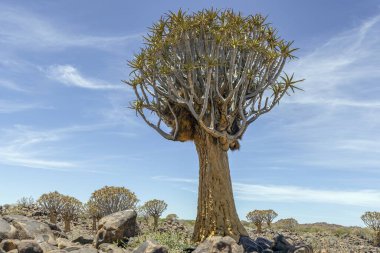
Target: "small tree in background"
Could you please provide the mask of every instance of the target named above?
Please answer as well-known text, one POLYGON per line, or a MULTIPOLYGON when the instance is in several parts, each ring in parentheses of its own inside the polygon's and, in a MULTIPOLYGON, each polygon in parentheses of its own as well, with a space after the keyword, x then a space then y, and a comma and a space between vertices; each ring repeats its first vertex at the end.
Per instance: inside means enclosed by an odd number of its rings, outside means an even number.
POLYGON ((262 233, 262 225, 265 219, 265 211, 261 210, 256 210, 249 212, 246 217, 246 218, 254 224, 257 228, 257 233, 262 233))
POLYGON ((370 211, 366 212, 361 216, 361 218, 366 225, 367 226, 375 231, 375 236, 374 245, 376 246, 380 246, 380 212, 368 212, 370 211))
POLYGON ((166 209, 167 208, 167 204, 162 200, 152 199, 154 200, 147 201, 143 206, 147 213, 148 214, 154 219, 154 230, 156 230, 158 226, 158 222, 159 218, 166 209))
POLYGON ((131 79, 125 82, 134 88, 135 100, 131 105, 147 124, 165 138, 172 141, 194 141, 199 159, 199 167, 198 206, 193 238, 196 242, 204 240, 211 235, 230 236, 238 241, 240 237, 248 235, 237 214, 233 194, 228 158, 228 150, 237 150, 240 146, 239 142, 249 126, 262 115, 272 110, 289 91, 295 91, 297 80, 282 72, 286 62, 294 58, 292 43, 281 39, 274 28, 260 15, 243 16, 230 10, 220 11, 212 9, 188 14, 180 11, 166 15, 154 24, 145 40, 145 47, 128 63, 131 68, 131 79))
POLYGON ((37 202, 43 210, 47 212, 49 216, 50 220, 50 222, 56 224, 57 220, 57 216, 61 213, 62 210, 64 205, 63 200, 63 195, 56 191, 41 195, 37 202))
POLYGON ((27 208, 32 207, 35 203, 34 198, 30 196, 31 197, 23 197, 18 200, 17 203, 18 206, 23 208, 27 208))
POLYGON ((94 201, 95 200, 90 199, 84 206, 84 211, 92 220, 92 228, 94 231, 97 230, 97 223, 102 217, 101 211, 98 207, 94 201))
POLYGON ((106 186, 102 188, 93 192, 91 196, 90 201, 95 208, 99 211, 100 216, 103 217, 110 214, 120 211, 130 209, 135 209, 137 204, 138 200, 135 194, 126 188, 124 187, 120 187, 106 186))
POLYGON ((61 215, 64 222, 64 230, 65 232, 69 232, 71 230, 71 226, 70 225, 72 220, 79 215, 82 210, 83 205, 80 201, 73 197, 69 196, 64 196, 62 197, 63 207, 61 211, 61 215))
POLYGON ((166 216, 166 220, 171 220, 174 221, 179 219, 177 218, 179 218, 177 214, 169 214, 166 216))
POLYGON ((273 221, 278 215, 274 210, 270 209, 271 210, 264 210, 264 220, 269 228, 270 228, 273 221))
POLYGON ((298 225, 298 221, 296 219, 292 218, 287 218, 285 219, 281 219, 276 222, 277 225, 282 228, 289 231, 293 231, 298 225))

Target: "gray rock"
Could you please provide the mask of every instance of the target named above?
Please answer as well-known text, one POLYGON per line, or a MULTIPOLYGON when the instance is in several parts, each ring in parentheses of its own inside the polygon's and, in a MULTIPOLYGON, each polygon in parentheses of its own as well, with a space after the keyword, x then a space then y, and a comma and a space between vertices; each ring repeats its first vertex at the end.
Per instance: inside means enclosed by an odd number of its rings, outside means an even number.
POLYGON ((87 237, 83 236, 80 236, 78 237, 73 240, 72 241, 72 242, 77 243, 79 243, 83 245, 88 244, 92 244, 94 240, 94 239, 88 236, 87 237))
POLYGON ((168 249, 164 246, 160 245, 156 242, 152 240, 148 240, 141 244, 140 246, 133 250, 133 253, 168 253, 168 249))
POLYGON ((57 238, 56 240, 58 245, 58 249, 62 249, 73 246, 73 243, 67 239, 63 238, 57 238))
POLYGON ((0 249, 6 252, 8 252, 12 250, 17 249, 17 246, 20 242, 20 240, 14 239, 8 239, 1 241, 0 245, 0 249))
POLYGON ((67 251, 62 249, 61 250, 59 249, 55 249, 57 250, 53 250, 46 252, 49 253, 67 253, 67 251))
POLYGON ((117 246, 118 245, 108 243, 104 243, 100 245, 99 246, 98 248, 100 253, 125 253, 128 251, 124 249, 117 246))
POLYGON ((67 237, 66 233, 54 230, 52 232, 56 239, 57 238, 63 238, 68 239, 68 235, 67 237))
POLYGON ((135 236, 137 232, 137 226, 136 221, 137 213, 133 210, 125 210, 123 211, 117 212, 107 216, 103 217, 99 222, 98 230, 96 235, 94 239, 94 246, 97 247, 103 243, 112 243, 116 241, 135 236))
POLYGON ((240 245, 238 245, 236 241, 232 238, 228 236, 223 237, 221 236, 214 236, 206 239, 205 241, 198 245, 198 247, 192 252, 195 253, 243 253, 244 251, 243 247, 240 245))
POLYGON ((5 239, 11 239, 15 238, 16 234, 16 228, 10 224, 5 220, 1 218, 0 219, 0 241, 4 240, 5 239))
POLYGON ((7 215, 2 218, 12 224, 17 230, 17 239, 23 240, 28 239, 35 239, 39 241, 45 241, 53 245, 56 245, 55 239, 51 229, 47 224, 43 223, 27 217, 19 215, 7 215))
POLYGON ((79 249, 74 251, 71 251, 71 253, 98 253, 98 250, 92 247, 83 247, 79 249))
POLYGON ((36 241, 32 240, 24 240, 20 242, 17 247, 19 253, 43 253, 43 251, 42 249, 36 241))
POLYGON ((18 250, 16 249, 14 249, 8 252, 9 253, 18 253, 18 250))

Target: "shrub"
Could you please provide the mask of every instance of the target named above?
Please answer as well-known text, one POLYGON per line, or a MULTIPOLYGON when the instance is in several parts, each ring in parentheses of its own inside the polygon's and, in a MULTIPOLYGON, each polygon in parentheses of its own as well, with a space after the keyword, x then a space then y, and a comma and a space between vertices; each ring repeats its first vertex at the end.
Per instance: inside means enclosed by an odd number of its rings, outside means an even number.
POLYGON ((174 214, 169 214, 166 216, 166 220, 178 220, 179 216, 178 218, 178 215, 174 214))
POLYGON ((57 221, 57 217, 61 212, 63 208, 64 205, 63 200, 63 195, 56 191, 41 195, 41 196, 37 201, 41 208, 49 214, 50 222, 55 224, 57 221))
POLYGON ((158 224, 158 222, 159 218, 166 209, 167 208, 167 204, 162 200, 153 199, 153 200, 148 201, 144 204, 142 208, 145 209, 146 213, 154 219, 154 228, 156 231, 158 224))
POLYGON ((71 230, 70 225, 72 220, 79 215, 82 209, 82 204, 80 201, 73 197, 69 196, 64 196, 62 197, 63 207, 61 213, 62 218, 64 221, 64 228, 65 232, 69 232, 71 230))
POLYGON ((246 217, 246 218, 254 224, 257 228, 257 232, 260 233, 262 232, 262 225, 265 219, 265 211, 263 210, 255 210, 250 212, 249 212, 246 217))
POLYGON ((375 231, 374 245, 376 246, 380 246, 380 212, 368 212, 370 211, 366 212, 361 216, 361 218, 366 225, 367 226, 373 230, 375 231))
POLYGON ((292 218, 287 218, 285 219, 281 219, 276 222, 277 225, 281 228, 287 230, 292 231, 297 227, 298 223, 296 219, 292 218))
POLYGON ((31 197, 23 197, 17 201, 17 204, 19 207, 26 208, 32 207, 35 203, 34 199, 30 196, 31 197))

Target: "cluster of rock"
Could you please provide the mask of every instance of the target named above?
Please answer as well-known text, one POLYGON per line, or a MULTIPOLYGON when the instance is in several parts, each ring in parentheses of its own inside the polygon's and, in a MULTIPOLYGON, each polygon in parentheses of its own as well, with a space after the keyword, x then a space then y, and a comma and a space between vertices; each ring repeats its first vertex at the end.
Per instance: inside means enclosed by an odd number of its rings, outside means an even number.
POLYGON ((116 241, 135 236, 136 236, 138 231, 136 220, 137 215, 135 211, 131 210, 126 210, 107 216, 100 220, 98 230, 93 241, 80 237, 72 241, 68 240, 66 235, 57 225, 39 221, 32 218, 20 215, 7 215, 0 217, 0 253, 94 253, 154 253, 166 253, 168 250, 164 247, 150 241, 147 242, 135 249, 126 249, 117 246, 116 241))
POLYGON ((186 233, 188 232, 186 227, 185 227, 183 223, 180 222, 176 219, 168 219, 163 222, 157 230, 160 232, 171 232, 182 233, 186 233))

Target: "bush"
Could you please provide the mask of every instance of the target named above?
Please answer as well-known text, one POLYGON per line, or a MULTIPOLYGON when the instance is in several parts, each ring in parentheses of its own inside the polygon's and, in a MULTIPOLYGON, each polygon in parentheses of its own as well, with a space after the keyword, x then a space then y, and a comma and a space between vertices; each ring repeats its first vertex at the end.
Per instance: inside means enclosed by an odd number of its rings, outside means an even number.
POLYGON ((298 225, 298 223, 296 219, 292 218, 287 218, 285 219, 281 219, 276 222, 276 225, 281 228, 286 230, 293 231, 298 225))
POLYGON ((17 201, 17 205, 20 207, 24 208, 28 208, 32 207, 35 203, 34 199, 30 196, 31 197, 23 197, 17 201))
POLYGON ((190 237, 183 233, 171 232, 167 231, 169 232, 152 232, 141 235, 137 237, 132 238, 132 240, 125 246, 132 248, 138 247, 139 246, 144 242, 147 240, 153 240, 162 245, 167 247, 168 248, 170 253, 180 253, 184 252, 184 249, 192 246, 190 237))

